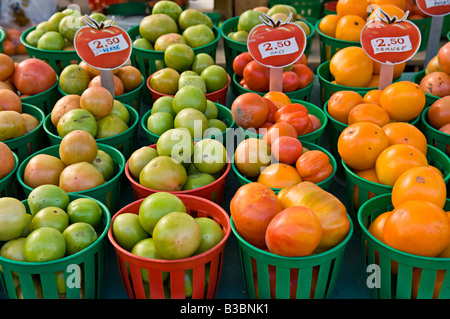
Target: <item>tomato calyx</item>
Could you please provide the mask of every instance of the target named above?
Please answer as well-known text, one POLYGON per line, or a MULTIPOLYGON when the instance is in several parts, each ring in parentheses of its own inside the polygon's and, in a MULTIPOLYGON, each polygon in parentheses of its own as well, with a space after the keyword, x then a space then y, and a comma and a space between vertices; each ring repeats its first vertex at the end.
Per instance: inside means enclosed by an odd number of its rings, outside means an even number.
POLYGON ((275 20, 266 14, 265 13, 261 13, 263 14, 259 16, 260 21, 264 24, 268 26, 268 27, 275 28, 282 26, 290 22, 292 18, 292 14, 291 12, 285 22, 284 22, 280 19, 275 20))
POLYGON ((386 12, 381 8, 378 9, 380 10, 375 11, 375 15, 383 22, 387 24, 400 23, 406 20, 409 14, 409 10, 407 11, 406 12, 404 16, 399 19, 395 15, 392 17, 386 12))
POLYGON ((82 19, 85 23, 87 25, 94 29, 99 30, 106 29, 112 26, 114 22, 114 16, 109 20, 107 24, 104 23, 104 21, 98 22, 86 14, 85 15, 82 19))

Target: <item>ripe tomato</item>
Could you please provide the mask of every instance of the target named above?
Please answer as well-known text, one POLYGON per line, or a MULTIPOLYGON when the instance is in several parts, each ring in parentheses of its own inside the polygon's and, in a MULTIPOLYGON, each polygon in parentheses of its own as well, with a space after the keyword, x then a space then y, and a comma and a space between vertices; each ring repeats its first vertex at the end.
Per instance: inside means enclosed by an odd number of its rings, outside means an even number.
POLYGON ((45 91, 51 88, 57 81, 57 76, 55 71, 50 66, 50 65, 43 61, 35 58, 30 58, 24 60, 16 65, 13 77, 13 81, 14 85, 21 94, 34 95, 45 91))
POLYGON ((414 167, 409 169, 399 176, 393 186, 392 193, 392 203, 394 207, 398 207, 402 203, 406 201, 416 199, 425 200, 433 203, 442 208, 444 208, 447 196, 446 185, 442 176, 429 166, 421 166, 419 167, 414 167))
POLYGON ((259 95, 255 93, 245 93, 237 97, 233 102, 231 108, 232 117, 236 124, 245 129, 250 128, 257 128, 261 125, 266 121, 269 110, 268 106, 265 100, 259 95))
POLYGON ((351 46, 340 50, 330 59, 330 72, 334 77, 335 81, 339 85, 351 87, 366 87, 372 77, 373 71, 373 61, 365 52, 362 48, 351 46))
POLYGON ((311 69, 307 66, 303 64, 294 64, 292 71, 296 73, 297 76, 299 81, 298 85, 297 90, 300 90, 306 87, 311 84, 314 80, 314 74, 311 69))
POLYGON ((256 61, 250 61, 245 67, 243 73, 243 78, 246 84, 250 90, 258 92, 265 92, 269 91, 270 79, 270 68, 262 65, 256 61))
POLYGON ((312 122, 308 115, 308 110, 303 105, 296 103, 291 104, 280 108, 275 114, 275 120, 278 124, 278 122, 286 122, 292 125, 297 131, 298 136, 304 135, 312 132, 313 127, 312 122))
POLYGON ((262 184, 254 182, 241 186, 235 193, 230 202, 230 213, 234 224, 240 236, 253 245, 262 249, 266 248, 265 238, 266 228, 274 216, 282 210, 282 208, 273 190, 262 184))
POLYGON ((313 131, 315 131, 319 129, 322 125, 322 124, 317 116, 314 115, 309 113, 308 115, 312 122, 313 126, 313 131))
POLYGON ((264 135, 267 131, 274 123, 269 121, 267 121, 262 124, 262 125, 257 128, 257 134, 262 135, 264 135))
POLYGON ((344 129, 338 139, 338 152, 344 162, 351 168, 358 170, 364 170, 374 167, 380 153, 388 147, 389 143, 386 135, 378 125, 368 122, 359 122, 351 125, 344 129))
POLYGON ((410 200, 401 204, 396 208, 393 209, 391 214, 386 219, 383 230, 383 236, 386 244, 396 249, 412 254, 422 256, 433 257, 437 255, 447 247, 450 243, 450 221, 445 211, 433 203, 423 200, 410 200))
POLYGON ((339 0, 336 5, 336 11, 338 16, 341 17, 348 15, 357 15, 363 18, 364 19, 366 19, 368 14, 367 9, 368 4, 367 0, 339 0))
POLYGON ((266 101, 266 102, 268 106, 268 110, 269 110, 266 120, 266 121, 274 123, 275 121, 274 115, 278 109, 278 107, 269 99, 265 97, 262 98, 266 101))
POLYGON ((352 108, 349 113, 348 118, 348 124, 350 125, 354 123, 366 121, 364 122, 371 122, 378 125, 378 126, 382 127, 390 122, 389 115, 386 110, 375 104, 367 103, 361 103, 352 108))
POLYGON ((416 147, 423 152, 426 156, 428 148, 427 144, 427 140, 423 132, 413 125, 409 123, 403 122, 393 122, 381 127, 387 136, 389 141, 389 145, 400 144, 408 144, 416 147))
POLYGON ((257 180, 260 183, 269 187, 274 188, 279 188, 279 189, 294 185, 302 182, 303 181, 301 177, 293 166, 287 164, 281 163, 275 163, 270 165, 263 169, 257 180))
POLYGON ((4 81, 11 77, 13 75, 15 68, 15 64, 12 58, 4 53, 0 53, 0 81, 4 81))
POLYGON ((343 90, 345 91, 339 91, 331 95, 331 96, 327 104, 327 111, 330 116, 334 119, 344 124, 348 124, 348 115, 351 109, 357 105, 363 103, 363 99, 361 95, 354 91, 349 91, 343 90))
POLYGON ((268 99, 274 103, 277 107, 278 109, 284 106, 288 105, 292 103, 289 97, 289 96, 282 92, 276 91, 270 91, 266 93, 265 93, 263 97, 268 99))
MULTIPOLYGON (((362 170, 355 170, 354 173, 359 177, 368 181, 375 183, 379 183, 378 177, 377 177, 376 173, 375 168, 368 168, 370 169, 362 170)), ((353 199, 353 203, 355 208, 358 209, 362 204, 359 198, 359 186, 354 185, 353 199)), ((368 199, 375 197, 375 194, 372 192, 368 192, 368 199)))
POLYGON ((446 44, 445 44, 439 49, 438 54, 438 60, 439 64, 443 71, 447 73, 448 74, 450 74, 450 45, 448 41, 446 44))
POLYGON ((414 119, 420 115, 425 105, 426 98, 423 89, 416 83, 409 81, 399 81, 390 85, 385 88, 380 96, 380 104, 388 113, 392 120, 406 122, 414 119))
POLYGON ((22 113, 22 102, 19 96, 14 92, 10 90, 9 90, 4 89, 0 90, 0 104, 2 108, 2 110, 12 110, 17 112, 22 113))
POLYGON ((318 26, 320 31, 326 35, 334 38, 335 36, 337 23, 339 19, 338 15, 334 14, 328 14, 323 17, 320 21, 318 26))
POLYGON ((267 132, 263 135, 263 139, 266 143, 270 145, 277 139, 282 136, 289 136, 294 138, 298 137, 296 129, 291 124, 284 122, 278 122, 268 128, 267 132))
POLYGON ((295 163, 298 158, 302 155, 303 149, 302 143, 298 139, 297 137, 285 136, 281 136, 275 140, 271 144, 272 156, 281 163, 290 164, 295 163))
POLYGON ((416 147, 406 144, 395 144, 388 147, 382 151, 376 160, 375 167, 378 178, 381 184, 393 186, 396 181, 402 173, 413 167, 422 166, 428 166, 428 161, 424 154, 416 147))
POLYGON ((296 73, 292 71, 285 71, 284 73, 283 71, 282 84, 282 91, 285 92, 291 92, 296 91, 299 85, 299 79, 296 73))
POLYGON ((439 129, 446 124, 450 122, 450 96, 446 96, 439 99, 434 102, 430 107, 427 114, 427 118, 430 125, 436 129, 439 129))
POLYGON ((243 73, 245 66, 250 62, 254 60, 248 52, 244 52, 242 53, 241 53, 234 58, 232 68, 233 66, 233 70, 239 77, 243 77, 243 73))
POLYGON ((363 97, 363 102, 366 103, 370 103, 375 104, 380 106, 380 98, 382 91, 383 90, 375 89, 367 92, 363 97))
POLYGON ((297 160, 295 164, 297 170, 304 181, 309 181, 317 184, 318 183, 328 178, 333 172, 333 167, 330 162, 328 156, 323 152, 319 150, 311 150, 302 154, 297 160))
POLYGON ((348 15, 341 17, 338 21, 336 26, 335 37, 340 40, 358 42, 360 39, 360 35, 363 28, 366 23, 365 19, 357 15, 348 15))
POLYGON ((384 224, 386 220, 390 213, 390 210, 389 212, 385 212, 376 217, 375 220, 373 220, 369 226, 368 231, 377 239, 382 242, 384 242, 383 236, 383 232, 384 224))
MULTIPOLYGON (((375 5, 380 6, 384 6, 382 7, 389 5, 395 6, 403 11, 405 11, 407 6, 406 1, 406 0, 370 0, 369 3, 375 5)), ((398 18, 400 18, 399 16, 398 18)))

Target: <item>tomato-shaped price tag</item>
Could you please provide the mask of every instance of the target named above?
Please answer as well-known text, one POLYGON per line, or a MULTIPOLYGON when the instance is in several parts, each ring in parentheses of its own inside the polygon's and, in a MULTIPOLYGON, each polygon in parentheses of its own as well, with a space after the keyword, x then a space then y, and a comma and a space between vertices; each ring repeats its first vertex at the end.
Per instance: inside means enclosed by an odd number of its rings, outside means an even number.
POLYGON ((395 64, 399 64, 407 61, 413 57, 419 49, 421 41, 421 35, 420 31, 415 24, 407 20, 408 12, 398 20, 397 17, 391 17, 381 9, 376 10, 377 18, 369 21, 364 27, 361 32, 360 42, 362 47, 369 57, 381 64, 379 89, 381 89, 392 83, 393 78, 393 69, 395 64))
POLYGON ((275 21, 264 12, 260 17, 262 24, 256 25, 249 33, 247 43, 248 51, 255 61, 271 69, 270 82, 271 90, 282 91, 282 83, 283 67, 287 66, 297 61, 302 55, 306 46, 306 36, 304 31, 298 24, 290 22, 292 15, 290 15, 284 24, 281 20, 275 21))
POLYGON ((450 13, 450 0, 416 0, 416 3, 420 10, 429 15, 434 16, 442 16, 446 15, 450 13))

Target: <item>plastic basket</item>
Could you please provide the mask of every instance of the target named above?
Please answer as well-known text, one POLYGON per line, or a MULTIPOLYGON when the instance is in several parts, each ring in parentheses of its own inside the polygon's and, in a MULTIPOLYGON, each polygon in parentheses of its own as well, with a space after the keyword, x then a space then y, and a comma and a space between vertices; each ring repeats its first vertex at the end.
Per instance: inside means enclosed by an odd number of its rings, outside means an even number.
MULTIPOLYGON (((447 34, 447 40, 450 41, 450 30, 447 34)), ((450 21, 450 18, 449 19, 450 21)), ((450 24, 450 23, 449 22, 449 24, 450 24)))
POLYGON ((0 28, 0 52, 3 52, 3 42, 5 38, 6 34, 3 28, 1 26, 0 28))
POLYGON ((35 95, 27 97, 21 98, 22 102, 33 105, 41 109, 46 115, 50 113, 58 100, 60 99, 61 95, 58 89, 59 77, 57 77, 57 81, 52 87, 45 91, 35 95))
MULTIPOLYGON (((120 206, 123 177, 123 173, 125 168, 126 160, 124 156, 120 151, 113 147, 108 145, 98 143, 98 149, 103 151, 110 155, 114 162, 114 168, 115 176, 100 186, 87 190, 68 193, 71 194, 78 194, 92 197, 98 200, 104 204, 110 212, 114 213, 118 210, 120 206)), ((36 152, 21 162, 17 171, 16 177, 27 197, 33 189, 27 185, 25 183, 23 179, 25 168, 29 161, 36 155, 41 154, 45 154, 57 157, 59 158, 59 145, 54 145, 36 152)))
MULTIPOLYGON (((137 138, 138 125, 139 121, 139 113, 132 107, 128 105, 124 104, 128 111, 130 115, 130 120, 128 125, 128 129, 123 132, 116 135, 104 138, 100 138, 96 139, 97 143, 108 145, 117 149, 122 152, 125 157, 128 158, 134 150, 137 138)), ((59 135, 51 120, 51 114, 48 114, 45 118, 43 128, 48 138, 51 145, 59 145, 63 139, 59 135)))
MULTIPOLYGON (((214 139, 219 139, 225 146, 227 137, 235 127, 235 123, 232 117, 230 109, 218 103, 215 103, 218 109, 218 119, 223 121, 227 126, 228 128, 221 134, 220 138, 215 136, 207 137, 214 139)), ((148 130, 147 125, 148 118, 150 117, 152 108, 143 115, 141 119, 140 124, 148 140, 150 145, 156 144, 160 136, 153 133, 148 130)), ((193 139, 197 141, 201 139, 193 139)))
MULTIPOLYGON (((440 98, 437 96, 432 95, 428 93, 425 93, 426 99, 426 105, 424 106, 428 107, 430 106, 440 98)), ((422 80, 425 75, 425 70, 422 70, 414 75, 412 79, 413 82, 420 85, 421 80, 422 80)))
POLYGON ((340 270, 346 247, 353 233, 353 225, 350 220, 350 229, 346 238, 336 246, 325 252, 303 257, 286 257, 273 254, 265 250, 259 249, 245 241, 238 233, 231 217, 231 225, 233 233, 237 239, 239 256, 243 278, 245 284, 247 296, 250 300, 255 298, 264 299, 331 299, 333 295, 335 287, 339 277, 340 270), (275 283, 269 279, 274 275, 276 276, 275 283), (299 273, 295 277, 293 273, 299 273))
POLYGON ((13 152, 17 154, 20 162, 33 153, 41 149, 46 146, 47 142, 44 137, 43 132, 43 124, 45 117, 44 112, 39 108, 32 105, 26 103, 22 103, 22 113, 26 113, 33 116, 39 121, 39 125, 35 129, 28 133, 20 137, 8 140, 3 141, 13 152))
POLYGON ((19 166, 19 159, 17 155, 13 152, 12 154, 13 154, 15 161, 15 166, 11 172, 0 180, 0 197, 12 197, 17 198, 18 193, 17 188, 16 172, 19 166))
MULTIPOLYGON (((303 135, 297 137, 302 142, 308 142, 313 143, 319 145, 321 144, 323 134, 326 128, 328 123, 328 119, 323 110, 313 104, 309 102, 303 101, 304 100, 291 99, 291 103, 297 103, 301 104, 306 107, 309 113, 310 114, 314 115, 319 119, 322 124, 320 128, 310 133, 303 135)), ((249 138, 255 138, 262 139, 264 135, 256 133, 255 129, 249 130, 244 129, 238 125, 240 132, 244 139, 249 138)))
POLYGON ((304 17, 309 17, 315 20, 320 19, 322 12, 322 6, 323 0, 299 0, 301 1, 295 0, 269 0, 269 7, 279 4, 283 4, 292 6, 296 9, 297 13, 304 17))
POLYGON ((432 18, 430 17, 426 17, 428 18, 418 19, 411 19, 410 21, 416 25, 420 31, 421 35, 421 43, 418 52, 425 51, 427 47, 428 43, 429 36, 431 28, 431 24, 432 18))
MULTIPOLYGON (((205 199, 188 195, 176 195, 183 201, 189 214, 194 217, 210 217, 220 225, 224 233, 224 238, 214 247, 203 253, 183 259, 173 260, 153 259, 140 257, 132 254, 118 245, 114 239, 111 227, 108 233, 108 237, 115 250, 120 274, 129 299, 144 299, 148 298, 155 299, 187 299, 185 292, 185 271, 192 270, 193 274, 193 280, 192 299, 210 299, 215 298, 219 284, 224 256, 224 249, 231 232, 229 217, 225 210, 218 205, 205 199), (143 282, 141 274, 141 270, 149 272, 149 282, 143 282), (162 272, 170 272, 170 284, 162 280, 162 272), (166 289, 171 290, 168 294, 166 289)), ((129 213, 138 214, 140 205, 144 199, 140 199, 124 207, 112 217, 112 224, 119 214, 129 213)))
POLYGON ((71 51, 55 50, 47 50, 39 49, 28 44, 25 40, 28 34, 37 28, 34 26, 24 31, 20 37, 20 41, 25 47, 30 57, 37 58, 42 60, 48 63, 55 71, 59 75, 64 68, 71 64, 76 63, 78 64, 81 60, 75 50, 71 51))
MULTIPOLYGON (((226 182, 227 177, 231 169, 231 164, 229 158, 227 158, 227 162, 224 168, 216 175, 220 175, 214 182, 202 187, 190 190, 174 191, 168 192, 177 195, 190 195, 206 199, 221 205, 223 201, 226 182)), ((140 184, 137 180, 133 178, 129 170, 129 160, 127 160, 125 168, 125 175, 131 185, 133 191, 134 199, 137 200, 144 198, 152 194, 160 191, 146 187, 140 184)), ((148 146, 156 149, 156 144, 148 146)))
POLYGON ((128 1, 130 2, 122 3, 113 3, 108 5, 107 10, 109 15, 140 15, 147 14, 148 4, 145 2, 138 2, 128 1))
MULTIPOLYGON (((315 81, 314 79, 308 86, 300 90, 285 93, 292 101, 292 99, 299 100, 309 102, 311 99, 311 95, 315 81)), ((259 92, 250 90, 243 87, 239 84, 241 78, 235 74, 233 74, 233 79, 232 88, 236 95, 237 96, 246 93, 253 92, 251 93, 256 93, 262 96, 266 94, 268 92, 259 92)))
MULTIPOLYGON (((418 256, 400 251, 389 246, 381 242, 369 233, 368 228, 371 222, 377 217, 384 212, 391 211, 393 207, 390 194, 384 194, 371 199, 362 205, 358 213, 358 221, 362 234, 366 266, 379 266, 379 268, 375 268, 379 285, 370 289, 372 299, 412 299, 413 272, 422 269, 417 296, 418 299, 432 299, 436 275, 438 270, 445 271, 445 277, 442 283, 439 296, 440 299, 446 299, 450 298, 450 277, 449 273, 450 265, 450 258, 434 258, 418 256), (392 264, 398 264, 398 271, 391 273, 392 264)), ((447 199, 444 210, 448 211, 450 208, 450 200, 447 199)), ((368 276, 373 276, 373 272, 368 272, 368 276)))
POLYGON ((221 19, 222 15, 220 13, 216 12, 204 12, 211 20, 212 21, 214 26, 219 27, 219 26, 221 19))
POLYGON ((421 125, 422 131, 426 137, 428 145, 432 145, 449 156, 450 156, 450 135, 440 131, 431 126, 428 120, 428 115, 429 107, 424 109, 421 115, 421 125))
MULTIPOLYGON (((46 262, 21 262, 8 259, 0 256, 0 265, 3 269, 0 273, 0 280, 6 294, 9 299, 35 299, 39 298, 48 299, 100 299, 103 297, 104 277, 106 266, 107 242, 107 232, 110 227, 111 218, 110 213, 104 204, 96 200, 102 210, 102 221, 98 233, 98 239, 88 247, 78 253, 55 260, 46 262), (64 272, 66 280, 66 294, 62 296, 58 295, 58 291, 55 276, 56 272, 64 272), (70 285, 70 278, 77 274, 76 270, 82 274, 82 279, 79 287, 70 285), (16 289, 16 284, 20 284, 21 294, 17 294, 16 289), (43 288, 36 291, 35 288, 36 282, 38 282, 38 287, 43 288)), ((78 194, 69 194, 70 201, 87 196, 78 194)), ((27 200, 23 201, 29 214, 27 200)))
MULTIPOLYGON (((224 52, 225 56, 226 67, 228 74, 232 75, 234 72, 232 66, 234 58, 241 53, 248 52, 247 43, 238 42, 233 40, 228 37, 228 34, 233 31, 237 31, 239 16, 228 19, 223 22, 220 28, 220 33, 223 39, 224 52)), ((315 33, 315 28, 314 24, 306 20, 302 20, 307 24, 310 29, 310 33, 307 37, 307 41, 304 53, 307 58, 310 52, 315 33)))
MULTIPOLYGON (((133 66, 139 69, 144 78, 147 78, 161 67, 166 67, 164 60, 164 51, 154 51, 137 48, 133 46, 130 61, 133 66), (161 61, 161 65, 157 66, 157 61, 161 61)), ((203 53, 207 53, 216 61, 216 51, 220 37, 219 29, 215 26, 213 26, 213 32, 216 37, 214 41, 206 45, 199 47, 193 49, 195 54, 203 53)), ((139 24, 127 30, 132 42, 140 37, 139 28, 139 24)), ((142 93, 143 102, 152 105, 150 93, 147 87, 144 87, 142 93)))
MULTIPOLYGON (((316 184, 325 190, 328 190, 336 173, 337 169, 337 164, 336 160, 331 153, 324 148, 316 144, 308 142, 302 142, 303 147, 307 148, 309 150, 318 150, 324 152, 328 157, 331 164, 333 168, 333 173, 329 177, 322 181, 316 184)), ((238 169, 235 164, 235 159, 234 154, 231 160, 231 166, 239 187, 257 181, 257 178, 250 178, 243 175, 238 169)), ((276 188, 270 188, 277 194, 282 189, 276 188)))
MULTIPOLYGON (((205 94, 205 97, 210 101, 224 105, 226 105, 226 98, 229 86, 230 86, 231 81, 231 77, 227 73, 228 77, 228 82, 226 86, 221 89, 214 92, 208 93, 205 94)), ((147 79, 147 87, 150 92, 152 99, 153 103, 154 102, 159 98, 163 96, 169 96, 174 97, 174 95, 165 94, 158 92, 151 88, 150 84, 151 78, 153 74, 147 79)))

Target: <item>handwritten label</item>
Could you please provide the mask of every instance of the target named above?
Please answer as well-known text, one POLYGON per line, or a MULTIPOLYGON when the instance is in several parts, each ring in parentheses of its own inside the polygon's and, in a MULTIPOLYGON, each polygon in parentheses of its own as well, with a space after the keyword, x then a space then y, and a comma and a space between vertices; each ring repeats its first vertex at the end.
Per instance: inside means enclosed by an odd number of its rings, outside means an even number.
POLYGON ((262 43, 258 45, 259 52, 261 53, 262 58, 273 56, 286 55, 291 54, 297 52, 299 48, 297 43, 295 37, 284 40, 270 41, 262 43))
POLYGON ((409 35, 401 37, 384 37, 373 39, 372 38, 371 43, 374 53, 375 54, 390 52, 404 52, 411 51, 413 48, 410 39, 409 35))
POLYGON ((98 56, 103 54, 122 51, 128 49, 129 45, 121 33, 119 35, 112 37, 108 38, 98 39, 91 41, 88 44, 95 56, 98 56))
POLYGON ((429 8, 440 6, 443 6, 450 5, 450 0, 425 0, 426 7, 429 8))

